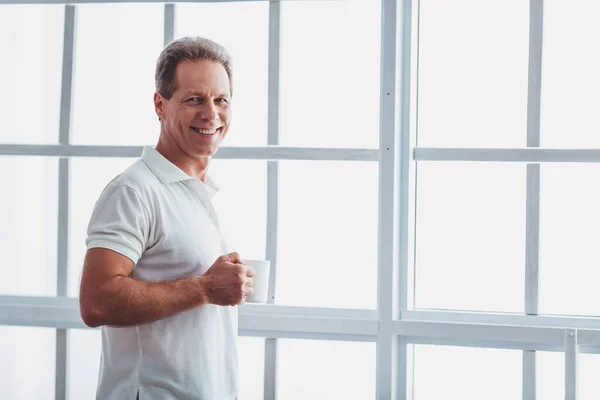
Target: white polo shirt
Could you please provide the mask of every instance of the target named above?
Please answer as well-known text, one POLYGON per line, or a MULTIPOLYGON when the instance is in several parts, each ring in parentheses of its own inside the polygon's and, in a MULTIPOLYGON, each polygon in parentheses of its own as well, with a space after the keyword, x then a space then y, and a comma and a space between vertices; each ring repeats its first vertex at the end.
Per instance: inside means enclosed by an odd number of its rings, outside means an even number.
MULTIPOLYGON (((111 249, 131 259, 135 264, 132 275, 135 279, 154 282, 168 281, 203 274, 219 256, 230 252, 221 234, 216 214, 210 199, 219 190, 208 177, 205 183, 186 174, 151 147, 145 147, 141 158, 107 185, 96 204, 88 228, 87 247, 111 249)), ((130 327, 102 327, 102 354, 97 399, 106 400, 134 400, 138 392, 140 400, 235 400, 238 390, 237 351, 238 307, 203 305, 161 320, 130 327)))

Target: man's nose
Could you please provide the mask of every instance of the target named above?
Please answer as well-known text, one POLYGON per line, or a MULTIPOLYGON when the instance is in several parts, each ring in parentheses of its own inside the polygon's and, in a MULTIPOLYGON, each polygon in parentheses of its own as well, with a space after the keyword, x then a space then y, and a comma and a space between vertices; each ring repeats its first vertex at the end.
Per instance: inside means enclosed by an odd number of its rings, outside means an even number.
POLYGON ((200 115, 201 119, 209 121, 214 120, 218 118, 218 113, 215 105, 211 103, 210 103, 206 105, 200 110, 200 115))

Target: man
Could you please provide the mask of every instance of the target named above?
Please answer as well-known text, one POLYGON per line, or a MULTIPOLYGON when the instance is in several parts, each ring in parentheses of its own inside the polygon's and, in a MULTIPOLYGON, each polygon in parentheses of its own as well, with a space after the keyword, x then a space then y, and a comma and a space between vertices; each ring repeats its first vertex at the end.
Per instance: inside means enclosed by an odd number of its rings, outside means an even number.
POLYGON ((242 264, 237 253, 229 252, 223 239, 211 200, 217 188, 207 175, 209 163, 227 133, 231 117, 232 75, 231 58, 222 46, 203 38, 183 38, 168 45, 157 60, 154 105, 162 128, 156 148, 145 147, 141 158, 107 185, 96 204, 88 227, 87 248, 80 290, 80 306, 83 322, 92 327, 102 326, 102 358, 97 395, 97 399, 186 400, 235 400, 238 388, 236 337, 238 324, 237 308, 252 291, 254 270, 242 264))

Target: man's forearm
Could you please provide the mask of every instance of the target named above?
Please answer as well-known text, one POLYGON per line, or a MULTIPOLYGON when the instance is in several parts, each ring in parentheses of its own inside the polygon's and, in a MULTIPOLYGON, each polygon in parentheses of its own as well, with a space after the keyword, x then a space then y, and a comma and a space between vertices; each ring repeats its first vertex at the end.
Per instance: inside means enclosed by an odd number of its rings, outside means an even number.
POLYGON ((97 293, 96 298, 85 300, 93 302, 93 304, 82 304, 82 309, 93 310, 92 315, 82 315, 86 324, 93 326, 107 325, 112 326, 128 326, 146 323, 165 318, 191 308, 208 303, 208 286, 204 276, 197 276, 174 281, 157 283, 145 282, 122 276, 116 276, 105 283, 97 293))

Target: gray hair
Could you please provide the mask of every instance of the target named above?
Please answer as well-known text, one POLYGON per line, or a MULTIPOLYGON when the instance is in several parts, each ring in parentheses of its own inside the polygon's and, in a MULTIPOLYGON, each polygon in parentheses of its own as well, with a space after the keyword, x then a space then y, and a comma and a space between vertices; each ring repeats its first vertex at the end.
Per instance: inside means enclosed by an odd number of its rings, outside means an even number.
POLYGON ((226 49, 221 45, 208 39, 200 37, 184 37, 173 41, 166 46, 161 53, 157 61, 155 76, 155 81, 156 89, 165 99, 170 99, 177 89, 176 74, 176 69, 179 63, 186 61, 192 61, 191 62, 204 60, 218 62, 225 68, 229 79, 230 87, 230 94, 232 94, 232 60, 230 55, 226 49))

